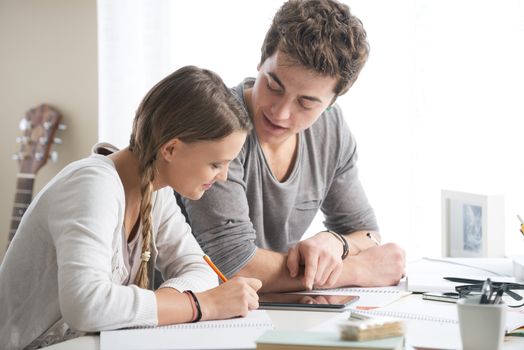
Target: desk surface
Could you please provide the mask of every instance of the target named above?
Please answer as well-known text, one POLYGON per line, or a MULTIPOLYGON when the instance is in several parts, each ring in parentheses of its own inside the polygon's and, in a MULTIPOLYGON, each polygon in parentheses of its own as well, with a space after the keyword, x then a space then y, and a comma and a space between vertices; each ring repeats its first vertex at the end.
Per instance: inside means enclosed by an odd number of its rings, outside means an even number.
MULTIPOLYGON (((304 311, 287 311, 267 310, 270 316, 276 329, 283 330, 298 330, 313 329, 318 330, 327 329, 335 326, 338 321, 348 317, 348 312, 341 313, 304 311)), ((99 337, 95 335, 90 336, 86 336, 74 339, 45 348, 51 350, 67 350, 71 349, 80 350, 99 350, 99 337)), ((524 347, 524 338, 520 337, 506 337, 503 350, 522 350, 524 347)), ((415 300, 421 299, 421 295, 411 295, 398 302, 406 303, 415 300)), ((409 330, 407 337, 409 343, 409 330)), ((405 349, 413 349, 411 346, 405 349)))
MULTIPOLYGON (((348 318, 349 312, 338 313, 330 312, 302 311, 268 310, 268 313, 274 325, 275 329, 282 330, 302 330, 316 328, 329 327, 329 325, 334 324, 339 320, 348 318)), ((92 335, 77 338, 50 346, 45 348, 51 350, 67 350, 71 349, 80 350, 99 350, 99 335, 92 335)))
MULTIPOLYGON (((343 319, 347 319, 349 312, 340 313, 326 312, 303 311, 267 310, 270 316, 276 330, 331 330, 336 329, 336 324, 343 319)), ((93 335, 74 339, 45 348, 51 350, 64 350, 68 349, 83 350, 99 350, 99 336, 93 335)), ((524 337, 506 337, 503 348, 505 350, 511 350, 524 349, 524 337)), ((400 308, 404 305, 424 303, 421 299, 421 294, 412 294, 393 303, 400 308)), ((505 263, 502 259, 497 259, 496 265, 500 265, 495 269, 501 272, 508 273, 511 269, 511 261, 507 260, 505 263)), ((409 345, 414 336, 413 332, 417 332, 416 326, 412 328, 408 322, 406 336, 407 342, 409 345)), ((482 261, 478 259, 447 259, 457 262, 482 264, 482 261)), ((431 307, 456 308, 454 304, 435 302, 431 302, 431 307)), ((416 262, 410 264, 408 271, 418 271, 416 262)), ((457 337, 458 328, 458 324, 456 328, 454 336, 457 337)), ((493 261, 491 261, 490 268, 493 268, 493 261)), ((414 349, 409 346, 405 349, 414 349)), ((424 264, 429 263, 426 260, 424 264)))

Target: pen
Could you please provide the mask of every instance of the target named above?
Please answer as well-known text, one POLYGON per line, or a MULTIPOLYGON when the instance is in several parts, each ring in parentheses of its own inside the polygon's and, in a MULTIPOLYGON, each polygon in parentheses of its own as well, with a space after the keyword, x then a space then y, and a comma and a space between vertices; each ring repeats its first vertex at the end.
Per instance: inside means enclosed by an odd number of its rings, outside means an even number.
POLYGON ((480 304, 487 304, 489 301, 489 296, 491 292, 491 280, 488 278, 487 278, 482 287, 481 293, 480 304))
POLYGON ((223 282, 227 282, 228 280, 222 273, 215 265, 207 255, 204 255, 203 258, 206 262, 214 271, 222 281, 223 282))
POLYGON ((493 304, 499 304, 502 296, 506 288, 505 284, 503 284, 499 290, 497 292, 495 298, 493 302, 493 304))
POLYGON ((492 301, 492 296, 495 292, 495 289, 491 283, 490 286, 491 286, 490 291, 487 298, 487 302, 489 305, 492 301))
POLYGON ((353 312, 351 310, 349 319, 362 320, 366 320, 372 318, 369 316, 353 312))
POLYGON ((380 242, 373 236, 371 232, 367 232, 367 234, 366 234, 368 238, 370 238, 377 246, 380 245, 380 242))
POLYGON ((444 279, 451 282, 464 283, 470 283, 472 284, 483 283, 483 280, 476 279, 472 279, 455 277, 443 277, 443 279, 444 279))

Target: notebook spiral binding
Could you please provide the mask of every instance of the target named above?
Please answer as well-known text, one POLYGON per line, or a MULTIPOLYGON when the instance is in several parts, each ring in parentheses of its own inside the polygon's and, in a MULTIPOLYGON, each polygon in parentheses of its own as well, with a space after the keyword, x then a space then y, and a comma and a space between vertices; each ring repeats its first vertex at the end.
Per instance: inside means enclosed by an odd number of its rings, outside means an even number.
POLYGON ((438 317, 427 315, 410 313, 397 311, 375 310, 356 310, 356 312, 367 315, 374 316, 384 316, 393 317, 411 320, 426 321, 442 323, 454 324, 458 324, 458 320, 450 319, 448 318, 438 317))

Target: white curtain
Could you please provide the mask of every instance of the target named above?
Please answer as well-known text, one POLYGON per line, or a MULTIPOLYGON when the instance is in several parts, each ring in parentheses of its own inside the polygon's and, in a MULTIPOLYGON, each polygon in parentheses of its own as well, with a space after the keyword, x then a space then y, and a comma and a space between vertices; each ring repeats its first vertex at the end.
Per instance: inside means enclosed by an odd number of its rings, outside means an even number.
MULTIPOLYGON (((409 0, 399 1, 377 0, 347 0, 349 6, 365 25, 371 45, 371 56, 356 84, 338 101, 358 142, 361 178, 376 212, 384 240, 397 242, 406 248, 410 257, 441 254, 440 191, 445 189, 487 194, 504 193, 506 201, 506 231, 499 234, 506 237, 506 253, 524 253, 524 241, 520 236, 516 214, 524 215, 524 0, 409 0)), ((283 1, 270 0, 178 1, 99 0, 100 80, 100 139, 112 142, 121 147, 126 145, 135 109, 146 91, 168 72, 187 64, 193 64, 214 70, 231 86, 256 73, 262 41, 274 13, 283 1)), ((321 227, 319 218, 310 232, 314 232, 321 227)))
POLYGON ((137 0, 98 0, 99 74, 99 140, 112 143, 120 148, 126 147, 128 144, 132 121, 136 110, 145 93, 159 80, 168 74, 172 61, 172 44, 176 42, 172 34, 170 24, 172 23, 171 14, 172 1, 166 0, 145 1, 137 0))

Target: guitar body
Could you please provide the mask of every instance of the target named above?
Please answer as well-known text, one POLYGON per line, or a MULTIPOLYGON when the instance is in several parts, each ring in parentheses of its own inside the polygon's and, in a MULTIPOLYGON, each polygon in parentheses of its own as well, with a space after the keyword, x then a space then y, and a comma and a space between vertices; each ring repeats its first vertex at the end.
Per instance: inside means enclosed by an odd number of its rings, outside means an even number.
POLYGON ((21 144, 20 152, 13 157, 19 161, 19 172, 17 175, 17 182, 14 203, 12 212, 11 221, 8 237, 8 246, 13 238, 24 214, 32 200, 33 193, 34 181, 36 174, 46 163, 50 156, 50 150, 53 143, 58 142, 55 138, 56 131, 63 126, 61 123, 62 115, 55 109, 48 104, 43 104, 27 111, 25 118, 20 122, 20 127, 24 132, 23 136, 17 139, 21 144))

